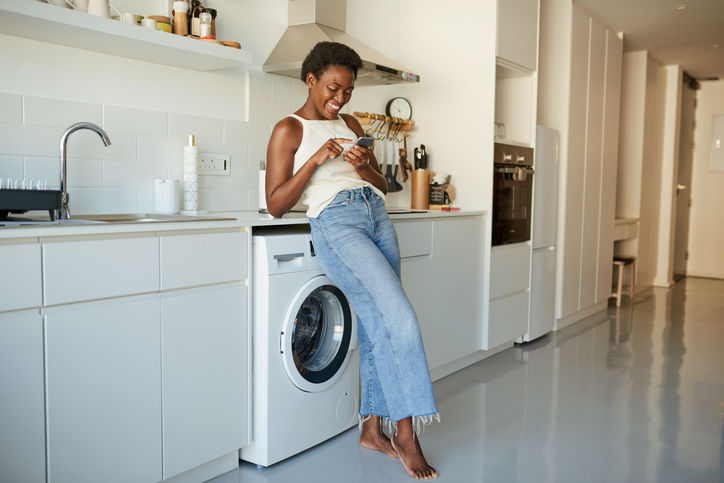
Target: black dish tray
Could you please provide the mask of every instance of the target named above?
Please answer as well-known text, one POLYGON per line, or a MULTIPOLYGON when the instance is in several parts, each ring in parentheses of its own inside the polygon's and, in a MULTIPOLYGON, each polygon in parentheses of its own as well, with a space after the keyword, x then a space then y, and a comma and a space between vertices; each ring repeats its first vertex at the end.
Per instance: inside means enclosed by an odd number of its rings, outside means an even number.
POLYGON ((10 213, 24 213, 30 210, 45 210, 49 211, 51 220, 55 220, 55 211, 61 208, 61 190, 28 190, 6 189, 0 189, 0 219, 6 219, 10 213))

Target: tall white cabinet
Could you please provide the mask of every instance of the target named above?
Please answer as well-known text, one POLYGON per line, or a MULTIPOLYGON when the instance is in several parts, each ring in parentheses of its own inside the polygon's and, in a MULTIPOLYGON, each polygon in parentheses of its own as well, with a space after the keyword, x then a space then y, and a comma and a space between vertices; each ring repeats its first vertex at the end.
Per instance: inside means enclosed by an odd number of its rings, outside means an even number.
POLYGON ((604 309, 610 294, 613 247, 622 51, 622 37, 570 0, 541 0, 541 36, 538 103, 538 123, 559 130, 561 138, 559 155, 560 163, 558 231, 559 256, 556 269, 557 291, 556 310, 557 330, 604 309))

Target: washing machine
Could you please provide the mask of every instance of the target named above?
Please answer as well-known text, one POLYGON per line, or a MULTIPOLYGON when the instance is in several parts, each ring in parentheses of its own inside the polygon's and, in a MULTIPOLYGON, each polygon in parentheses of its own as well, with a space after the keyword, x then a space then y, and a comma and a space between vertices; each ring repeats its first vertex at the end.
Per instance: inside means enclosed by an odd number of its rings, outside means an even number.
POLYGON ((359 381, 359 358, 357 354, 357 330, 355 313, 343 294, 323 273, 317 261, 308 227, 302 230, 289 227, 259 229, 253 233, 253 322, 253 371, 252 444, 240 450, 241 459, 262 466, 268 466, 312 447, 348 429, 357 423, 359 381))

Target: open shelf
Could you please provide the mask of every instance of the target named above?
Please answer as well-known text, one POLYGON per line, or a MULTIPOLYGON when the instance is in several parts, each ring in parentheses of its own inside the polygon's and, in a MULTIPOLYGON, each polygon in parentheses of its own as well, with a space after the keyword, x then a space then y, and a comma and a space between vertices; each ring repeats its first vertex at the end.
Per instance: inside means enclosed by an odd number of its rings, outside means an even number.
POLYGON ((123 57, 200 71, 221 69, 250 64, 253 59, 250 52, 168 33, 158 30, 152 30, 118 21, 52 5, 33 0, 0 0, 0 33, 123 57))

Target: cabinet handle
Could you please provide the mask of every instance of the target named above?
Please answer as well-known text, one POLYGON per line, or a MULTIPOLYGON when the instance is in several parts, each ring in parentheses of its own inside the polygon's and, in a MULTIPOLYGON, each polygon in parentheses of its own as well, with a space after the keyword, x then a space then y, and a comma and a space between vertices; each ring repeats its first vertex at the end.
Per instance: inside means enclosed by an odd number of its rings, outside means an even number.
POLYGON ((276 261, 281 263, 284 262, 288 262, 293 260, 302 258, 304 257, 304 253, 299 252, 301 253, 281 254, 272 256, 276 261))

